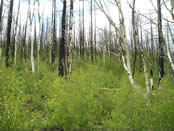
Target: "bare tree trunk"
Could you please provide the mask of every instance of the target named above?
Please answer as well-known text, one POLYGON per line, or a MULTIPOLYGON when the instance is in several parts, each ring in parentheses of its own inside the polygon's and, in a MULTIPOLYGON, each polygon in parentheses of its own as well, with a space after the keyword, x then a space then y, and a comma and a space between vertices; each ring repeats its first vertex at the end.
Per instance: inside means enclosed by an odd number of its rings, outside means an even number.
POLYGON ((135 25, 136 27, 135 20, 135 4, 136 0, 133 0, 132 14, 132 20, 133 34, 134 48, 134 54, 133 67, 132 75, 134 79, 134 76, 135 72, 137 57, 137 44, 136 37, 138 34, 137 30, 134 29, 136 28, 135 25))
POLYGON ((133 6, 132 11, 133 9, 132 18, 133 16, 132 20, 133 18, 132 22, 134 39, 134 43, 137 43, 135 44, 136 48, 135 46, 136 49, 138 44, 139 47, 141 56, 143 65, 144 72, 145 82, 147 94, 148 96, 150 93, 149 82, 148 75, 147 64, 145 58, 142 44, 140 44, 139 39, 138 33, 138 29, 135 21, 135 12, 134 14, 135 10, 134 11, 135 7, 135 0, 133 2, 133 6))
POLYGON ((97 31, 96 28, 97 28, 96 25, 96 0, 94 1, 95 13, 95 27, 94 36, 95 50, 95 62, 97 59, 97 48, 96 35, 97 35, 96 32, 97 31))
POLYGON ((153 35, 153 31, 152 22, 150 23, 151 33, 151 55, 153 60, 154 54, 154 52, 153 54, 154 50, 154 44, 153 35))
POLYGON ((167 31, 167 42, 166 43, 167 55, 172 68, 172 69, 174 73, 174 63, 172 59, 169 47, 169 34, 168 29, 169 31, 169 24, 167 22, 167 28, 168 26, 167 31))
POLYGON ((59 76, 64 76, 65 74, 65 44, 66 40, 65 37, 66 33, 65 35, 66 31, 65 33, 66 29, 66 0, 63 1, 63 6, 62 21, 62 32, 60 33, 62 33, 61 37, 59 54, 59 67, 58 68, 59 76))
POLYGON ((22 37, 21 36, 21 17, 20 15, 20 20, 18 34, 18 41, 19 43, 17 45, 17 41, 15 44, 15 54, 14 54, 15 56, 14 61, 16 66, 17 62, 17 55, 18 45, 19 45, 23 46, 21 44, 22 37))
POLYGON ((6 51, 6 67, 9 67, 9 53, 11 41, 11 26, 12 22, 13 8, 13 4, 14 0, 11 0, 10 2, 10 6, 8 16, 7 32, 7 39, 6 46, 7 44, 6 51))
MULTIPOLYGON (((27 27, 29 18, 27 17, 26 23, 24 29, 24 34, 22 42, 22 52, 23 56, 22 54, 21 56, 21 60, 22 60, 22 56, 24 57, 24 64, 28 63, 27 62, 27 55, 26 42, 26 37, 27 31, 28 25, 27 27)), ((29 9, 28 11, 28 17, 29 15, 29 9)))
POLYGON ((70 11, 69 26, 69 34, 68 45, 69 43, 68 48, 68 74, 71 74, 72 72, 72 49, 73 45, 72 40, 72 34, 73 28, 72 30, 73 24, 72 26, 73 12, 73 0, 69 1, 71 2, 70 5, 70 11))
POLYGON ((0 59, 1 61, 2 53, 2 25, 3 21, 2 23, 3 19, 2 17, 3 9, 3 0, 1 0, 0 13, 0 59))
POLYGON ((93 0, 91 0, 91 42, 89 43, 91 43, 90 47, 91 59, 92 65, 93 63, 93 0))
MULTIPOLYGON (((34 42, 32 38, 32 34, 33 30, 32 25, 32 21, 34 16, 35 10, 35 2, 34 0, 33 10, 33 14, 31 14, 31 10, 29 11, 30 13, 30 33, 31 47, 31 60, 32 72, 35 72, 35 68, 34 59, 34 47, 33 49, 34 45, 34 42)), ((30 5, 30 0, 29 1, 29 7, 30 5)))
POLYGON ((158 87, 161 88, 161 81, 163 80, 164 74, 164 42, 163 37, 162 26, 161 11, 161 0, 157 0, 157 5, 158 9, 157 13, 158 11, 158 30, 159 44, 159 66, 158 64, 159 76, 158 87))
POLYGON ((83 41, 82 54, 82 60, 84 58, 84 54, 85 44, 85 21, 84 23, 85 19, 84 16, 85 18, 85 11, 84 0, 83 1, 83 41))
POLYGON ((124 66, 126 71, 128 72, 128 76, 131 84, 132 84, 135 89, 136 87, 136 86, 133 79, 131 68, 130 59, 130 55, 128 46, 128 42, 126 36, 126 31, 124 22, 124 18, 121 6, 121 1, 119 0, 117 1, 115 1, 119 10, 120 16, 121 32, 122 33, 121 36, 123 45, 122 49, 124 50, 124 53, 122 57, 123 63, 125 66, 124 66))
POLYGON ((51 56, 52 60, 51 61, 53 67, 53 71, 54 71, 54 67, 56 54, 55 55, 56 51, 56 42, 57 44, 56 37, 56 0, 53 0, 53 21, 52 36, 52 41, 51 56))
MULTIPOLYGON (((13 62, 15 55, 15 54, 17 47, 16 38, 18 23, 18 21, 20 9, 20 0, 19 1, 18 5, 18 9, 17 13, 15 26, 13 39, 12 42, 12 62, 13 62)), ((15 61, 15 63, 16 63, 16 62, 15 61)))
POLYGON ((38 0, 38 14, 39 28, 39 32, 38 45, 37 51, 38 61, 38 71, 40 71, 40 52, 41 38, 41 20, 40 9, 39 11, 40 7, 40 1, 38 0))

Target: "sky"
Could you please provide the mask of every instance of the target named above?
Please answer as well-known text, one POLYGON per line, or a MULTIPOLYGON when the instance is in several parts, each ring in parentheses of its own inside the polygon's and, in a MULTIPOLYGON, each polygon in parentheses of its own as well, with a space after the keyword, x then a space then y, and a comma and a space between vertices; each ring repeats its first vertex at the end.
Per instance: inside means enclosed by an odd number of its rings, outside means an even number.
MULTIPOLYGON (((137 10, 143 14, 147 14, 149 11, 153 11, 154 13, 154 9, 150 1, 152 1, 150 0, 136 0, 136 10, 137 10)), ((121 0, 122 4, 122 8, 124 13, 125 21, 125 23, 127 26, 130 25, 131 17, 131 10, 128 4, 128 3, 132 3, 132 0, 121 0)), ((41 12, 44 11, 44 16, 51 16, 51 10, 52 5, 51 0, 40 0, 40 4, 41 4, 40 8, 41 12)), ((103 13, 99 10, 97 10, 97 26, 102 27, 108 25, 108 22, 106 18, 103 13)), ((21 0, 21 15, 23 20, 25 20, 27 16, 26 13, 27 15, 28 4, 27 0, 21 0)), ((112 18, 116 21, 118 20, 118 16, 116 12, 118 12, 116 8, 110 4, 108 4, 108 5, 112 18)), ((87 26, 89 22, 90 20, 89 13, 89 6, 87 0, 85 0, 85 21, 87 26)), ((79 0, 75 0, 74 3, 74 9, 76 12, 74 16, 79 15, 78 11, 79 9, 79 0)), ((57 4, 58 8, 58 13, 60 16, 60 12, 62 9, 62 2, 59 1, 61 0, 58 0, 57 4)), ((15 5, 16 9, 15 12, 17 12, 17 10, 18 0, 15 0, 15 5)), ((164 14, 167 14, 167 18, 169 16, 167 12, 164 9, 163 11, 163 15, 165 11, 166 13, 164 14)), ((153 1, 154 5, 156 5, 156 0, 152 0, 153 1)), ((74 21, 78 21, 78 17, 77 19, 74 21)), ((67 0, 68 2, 69 4, 69 0, 67 0)), ((82 2, 81 3, 82 5, 82 2)))
MULTIPOLYGON (((149 12, 155 12, 155 10, 151 2, 152 1, 156 9, 156 2, 157 0, 136 0, 136 11, 141 12, 139 13, 144 14, 149 17, 150 16, 149 12)), ((124 13, 125 22, 127 35, 129 35, 129 33, 131 22, 131 8, 130 8, 128 3, 132 3, 132 0, 121 0, 123 13, 124 13)), ((44 17, 51 17, 52 7, 52 0, 40 0, 40 12, 44 12, 44 17)), ((96 24, 98 28, 108 27, 108 21, 102 12, 98 9, 97 8, 96 17, 96 24)), ((28 4, 28 0, 21 0, 21 8, 20 8, 22 24, 23 22, 24 24, 27 16, 28 4)), ((90 10, 88 2, 90 0, 85 0, 85 26, 87 30, 89 28, 90 18, 90 10)), ((113 19, 117 24, 119 19, 118 14, 118 9, 114 6, 110 4, 108 4, 108 8, 111 16, 112 16, 113 19)), ((78 19, 79 11, 79 0, 74 0, 74 22, 76 26, 76 28, 79 24, 79 17, 78 19)), ((62 2, 59 1, 61 0, 58 0, 57 3, 57 9, 58 15, 61 15, 62 7, 63 7, 62 2)), ((170 19, 168 20, 171 20, 171 18, 168 12, 165 8, 164 5, 162 9, 163 17, 170 19)), ((18 3, 19 0, 14 0, 15 2, 14 7, 14 12, 16 15, 18 3)), ((143 28, 147 29, 151 26, 147 25, 149 26, 143 26, 143 28)), ((152 15, 153 18, 156 19, 156 13, 153 14, 155 15, 152 15)), ((69 8, 69 0, 67 0, 68 6, 69 8)), ((82 6, 82 2, 80 2, 81 8, 82 6)), ((164 24, 167 22, 163 21, 163 25, 164 24)), ((7 0, 5 0, 6 5, 7 4, 7 0)), ((59 22, 60 22, 60 20, 56 21, 59 22)), ((59 16, 58 19, 60 18, 59 16)))

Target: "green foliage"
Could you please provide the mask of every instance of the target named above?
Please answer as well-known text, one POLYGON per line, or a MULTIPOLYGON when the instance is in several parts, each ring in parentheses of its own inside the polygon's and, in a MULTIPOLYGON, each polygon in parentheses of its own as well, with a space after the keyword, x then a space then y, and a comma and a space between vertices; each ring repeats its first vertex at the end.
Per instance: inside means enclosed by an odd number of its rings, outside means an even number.
POLYGON ((96 130, 103 129, 124 129, 147 130, 174 130, 174 99, 173 78, 167 74, 163 82, 163 89, 157 89, 153 91, 151 96, 147 97, 145 96, 144 79, 143 73, 136 73, 136 81, 141 88, 139 89, 134 89, 129 82, 127 74, 118 60, 106 60, 105 66, 100 63, 92 65, 86 62, 82 62, 76 61, 73 66, 73 72, 70 76, 63 78, 58 77, 57 72, 52 72, 52 67, 43 61, 41 61, 41 67, 40 72, 30 73, 30 67, 27 63, 24 67, 23 65, 15 66, 6 69, 4 64, 0 64, 0 130, 28 130, 61 129, 69 130, 78 129, 96 130))

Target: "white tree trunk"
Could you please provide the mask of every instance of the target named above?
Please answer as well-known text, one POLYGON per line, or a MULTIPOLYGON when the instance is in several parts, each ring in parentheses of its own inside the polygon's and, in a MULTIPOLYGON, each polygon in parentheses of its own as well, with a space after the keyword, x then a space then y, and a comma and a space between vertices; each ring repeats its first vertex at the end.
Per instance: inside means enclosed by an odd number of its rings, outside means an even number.
POLYGON ((34 47, 34 42, 32 38, 32 34, 34 31, 34 29, 32 27, 32 15, 36 14, 35 13, 35 3, 33 6, 33 13, 31 16, 31 10, 30 13, 30 33, 31 47, 31 62, 32 72, 35 72, 35 68, 34 59, 34 50, 33 47, 34 49, 33 45, 34 47))
MULTIPOLYGON (((168 58, 171 65, 173 72, 174 70, 174 64, 170 53, 169 44, 169 32, 168 31, 169 29, 167 29, 167 42, 164 43, 166 43, 167 53, 168 58)), ((169 28, 169 25, 167 25, 168 27, 169 28)))

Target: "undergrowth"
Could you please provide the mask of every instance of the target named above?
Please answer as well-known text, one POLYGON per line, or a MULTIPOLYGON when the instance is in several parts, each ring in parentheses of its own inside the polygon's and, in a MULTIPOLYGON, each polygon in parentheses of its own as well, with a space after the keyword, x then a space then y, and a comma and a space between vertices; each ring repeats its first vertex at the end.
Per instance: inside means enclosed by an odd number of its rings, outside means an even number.
POLYGON ((75 62, 73 68, 73 72, 70 76, 62 78, 58 77, 57 72, 58 71, 52 72, 50 65, 43 62, 41 62, 41 67, 40 72, 31 73, 29 64, 25 67, 21 65, 10 67, 7 70, 3 64, 0 65, 0 129, 4 131, 9 130, 15 131, 22 130, 45 130, 58 129, 71 130, 76 129, 83 130, 119 130, 123 129, 142 130, 174 130, 174 99, 173 78, 167 74, 164 80, 162 89, 156 89, 152 91, 152 95, 147 98, 145 95, 145 89, 143 73, 137 71, 135 78, 137 83, 140 87, 140 89, 134 89, 129 82, 127 74, 120 63, 115 60, 108 61, 104 64, 100 63, 92 65, 86 62, 75 62))

